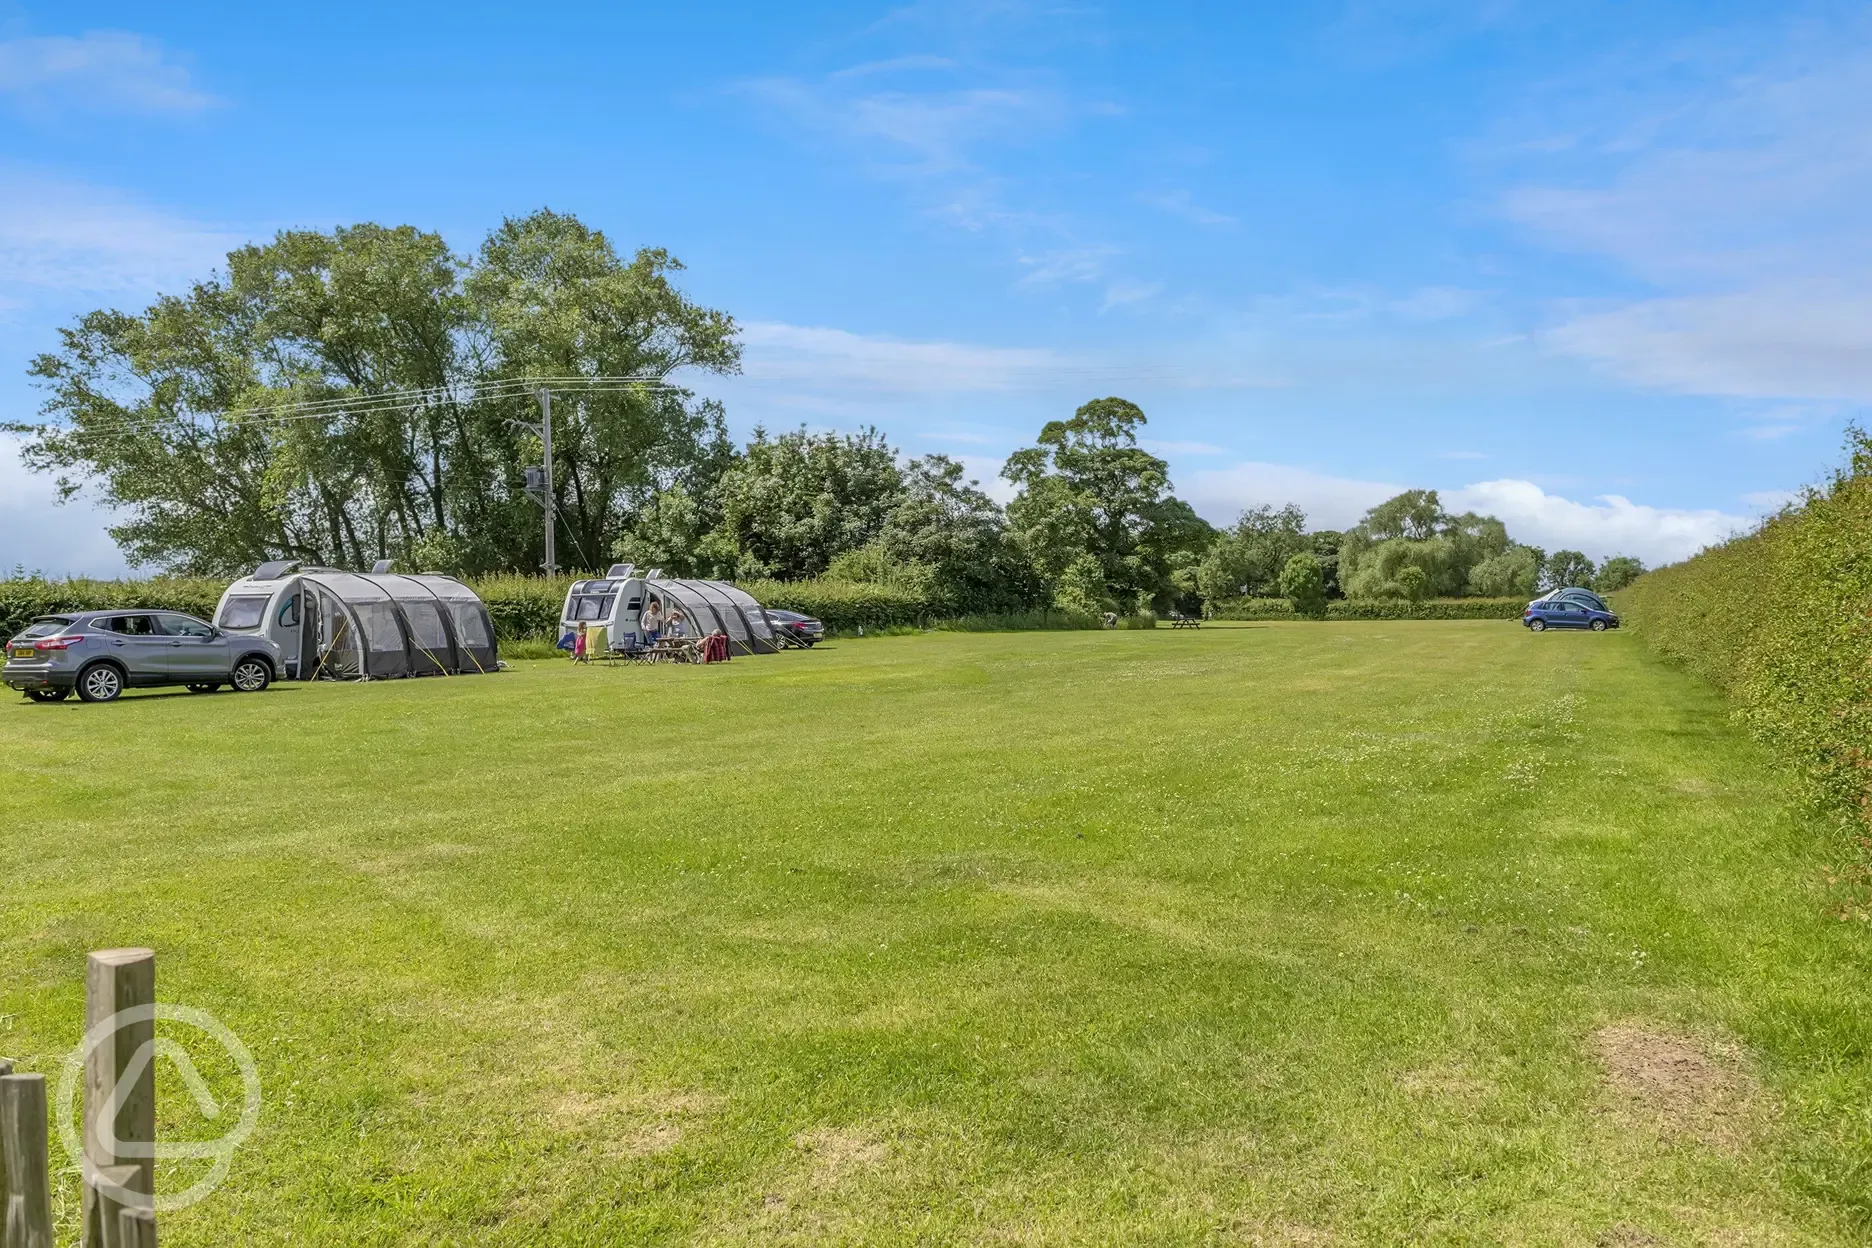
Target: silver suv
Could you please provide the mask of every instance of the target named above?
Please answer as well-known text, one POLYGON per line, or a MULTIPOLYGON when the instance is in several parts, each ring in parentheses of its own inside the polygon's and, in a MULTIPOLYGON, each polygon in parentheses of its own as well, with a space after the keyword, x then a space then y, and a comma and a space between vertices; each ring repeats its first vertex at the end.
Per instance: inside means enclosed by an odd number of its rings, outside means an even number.
POLYGON ((106 702, 116 699, 126 687, 182 685, 199 694, 211 692, 226 684, 241 692, 264 691, 282 668, 278 645, 259 636, 226 632, 196 618, 181 613, 139 609, 43 615, 7 644, 0 682, 39 702, 60 702, 75 691, 84 702, 106 702))

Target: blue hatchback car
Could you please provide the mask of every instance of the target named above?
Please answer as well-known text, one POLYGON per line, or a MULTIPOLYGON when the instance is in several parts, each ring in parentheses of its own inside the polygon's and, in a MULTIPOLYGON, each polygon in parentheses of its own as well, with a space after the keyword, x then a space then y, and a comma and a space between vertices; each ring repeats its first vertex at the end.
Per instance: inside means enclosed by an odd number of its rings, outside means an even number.
POLYGON ((1523 625, 1536 633, 1552 628, 1588 629, 1599 632, 1619 627, 1619 617, 1608 610, 1597 609, 1575 599, 1557 596, 1537 600, 1528 604, 1523 617, 1523 625))

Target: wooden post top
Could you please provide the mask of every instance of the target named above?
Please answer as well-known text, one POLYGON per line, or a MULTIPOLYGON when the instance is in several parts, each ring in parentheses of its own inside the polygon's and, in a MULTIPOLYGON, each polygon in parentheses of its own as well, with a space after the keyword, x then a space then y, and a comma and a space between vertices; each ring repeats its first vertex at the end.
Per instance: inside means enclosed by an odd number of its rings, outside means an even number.
POLYGON ((121 948, 96 951, 89 954, 89 960, 96 964, 111 966, 125 965, 154 958, 154 951, 147 948, 121 948))

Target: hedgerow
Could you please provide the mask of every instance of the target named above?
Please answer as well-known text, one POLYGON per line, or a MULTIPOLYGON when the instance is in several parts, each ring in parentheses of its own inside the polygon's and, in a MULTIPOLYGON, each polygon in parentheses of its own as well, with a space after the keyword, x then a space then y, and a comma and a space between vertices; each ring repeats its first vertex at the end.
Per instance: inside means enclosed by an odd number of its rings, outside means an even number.
MULTIPOLYGON (((1326 603, 1326 620, 1467 620, 1520 619, 1527 601, 1519 598, 1461 598, 1457 599, 1435 599, 1414 603, 1405 600, 1383 599, 1336 599, 1326 603)), ((1297 616, 1289 600, 1281 598, 1249 598, 1225 604, 1211 612, 1211 618, 1226 620, 1269 620, 1306 618, 1297 616)))
POLYGON ((1822 799, 1872 826, 1872 436, 1854 429, 1848 440, 1849 463, 1828 482, 1748 534, 1641 577, 1618 596, 1617 608, 1652 647, 1727 691, 1736 700, 1739 718, 1802 771, 1822 799))

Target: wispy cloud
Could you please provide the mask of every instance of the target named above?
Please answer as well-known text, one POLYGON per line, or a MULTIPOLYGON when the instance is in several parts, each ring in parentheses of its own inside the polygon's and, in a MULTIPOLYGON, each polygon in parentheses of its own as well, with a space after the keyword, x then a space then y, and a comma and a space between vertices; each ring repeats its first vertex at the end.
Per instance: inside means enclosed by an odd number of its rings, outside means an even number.
POLYGON ((1594 361, 1613 374, 1647 386, 1684 393, 1769 398, 1872 400, 1872 295, 1828 285, 1765 285, 1742 291, 1652 299, 1574 316, 1547 335, 1547 341, 1562 351, 1594 361))
POLYGON ((1641 386, 1702 395, 1865 400, 1872 390, 1872 220, 1864 206, 1872 197, 1872 57, 1863 20, 1818 35, 1797 31, 1761 50, 1716 40, 1710 48, 1680 52, 1667 91, 1607 85, 1603 94, 1621 107, 1589 102, 1559 127, 1578 135, 1577 148, 1551 158, 1569 174, 1534 172, 1501 195, 1500 210, 1534 237, 1558 249, 1602 257, 1658 289, 1652 296, 1567 310, 1545 344, 1641 386))
POLYGON ((927 178, 977 171, 983 147, 1026 144, 1058 130, 1074 112, 1068 98, 1055 84, 1015 80, 972 84, 953 82, 957 67, 945 58, 917 56, 870 63, 814 79, 772 77, 745 81, 738 89, 808 135, 842 144, 876 171, 927 178), (906 74, 924 78, 939 73, 944 81, 908 83, 900 81, 906 74))
POLYGON ((1092 282, 1104 277, 1111 259, 1120 254, 1119 248, 1101 244, 1052 249, 1038 254, 1020 256, 1020 262, 1027 270, 1018 284, 1024 286, 1041 286, 1064 282, 1092 282))
POLYGON ((955 392, 1003 390, 1028 386, 1083 366, 1082 362, 1046 349, 999 347, 940 341, 915 341, 865 336, 838 329, 756 322, 743 325, 744 375, 754 380, 802 383, 821 388, 900 392, 955 392))
POLYGON ((219 103, 215 96, 195 86, 189 71, 169 56, 158 42, 140 34, 118 31, 92 31, 79 36, 32 36, 0 41, 0 93, 32 113, 82 112, 119 114, 188 115, 198 113, 219 103))
POLYGON ((165 212, 112 191, 34 174, 17 168, 0 168, 0 297, 27 298, 32 290, 153 293, 159 289, 175 289, 204 277, 249 236, 165 212))
POLYGON ((1235 224, 1236 219, 1232 216, 1206 208, 1193 202, 1192 194, 1188 189, 1179 188, 1161 192, 1141 194, 1139 198, 1143 202, 1198 225, 1209 226, 1223 226, 1235 224))

